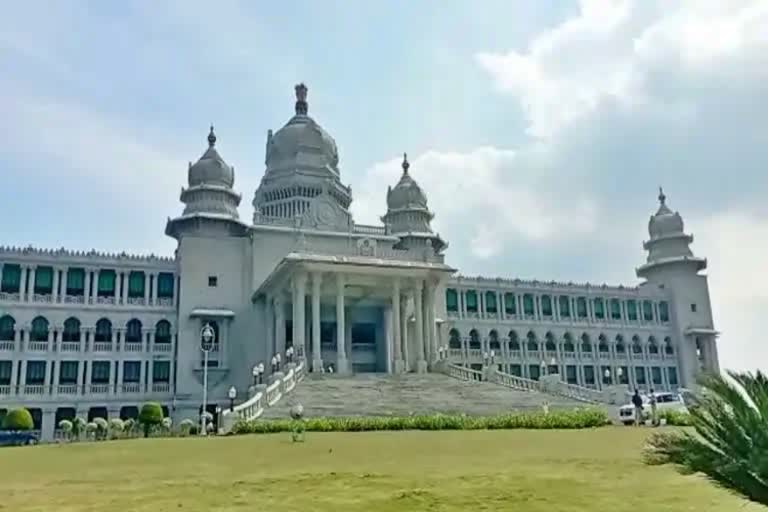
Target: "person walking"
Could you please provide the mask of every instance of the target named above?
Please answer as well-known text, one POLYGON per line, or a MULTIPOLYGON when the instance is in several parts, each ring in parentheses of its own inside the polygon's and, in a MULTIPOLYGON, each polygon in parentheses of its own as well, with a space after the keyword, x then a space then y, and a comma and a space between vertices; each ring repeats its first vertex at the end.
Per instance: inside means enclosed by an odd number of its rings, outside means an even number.
POLYGON ((650 394, 649 401, 651 409, 651 423, 653 427, 658 426, 657 405, 657 398, 653 389, 650 389, 650 394))
POLYGON ((638 426, 642 424, 643 404, 642 398, 639 393, 638 389, 636 388, 632 397, 632 403, 635 409, 635 424, 638 426))

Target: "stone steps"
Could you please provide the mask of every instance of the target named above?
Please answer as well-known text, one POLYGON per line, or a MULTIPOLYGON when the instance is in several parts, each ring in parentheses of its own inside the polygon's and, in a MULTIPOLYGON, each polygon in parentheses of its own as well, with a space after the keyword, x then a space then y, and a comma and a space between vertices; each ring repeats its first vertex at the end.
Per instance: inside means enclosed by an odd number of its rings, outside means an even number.
POLYGON ((550 409, 569 408, 585 405, 571 399, 546 395, 538 392, 517 391, 490 383, 460 381, 441 374, 409 374, 394 376, 383 374, 358 374, 352 377, 347 377, 310 374, 288 395, 272 408, 265 409, 262 419, 288 418, 290 407, 296 403, 302 403, 307 417, 334 416, 404 416, 414 414, 449 414, 488 415, 520 410, 541 410, 544 403, 549 403, 550 409))

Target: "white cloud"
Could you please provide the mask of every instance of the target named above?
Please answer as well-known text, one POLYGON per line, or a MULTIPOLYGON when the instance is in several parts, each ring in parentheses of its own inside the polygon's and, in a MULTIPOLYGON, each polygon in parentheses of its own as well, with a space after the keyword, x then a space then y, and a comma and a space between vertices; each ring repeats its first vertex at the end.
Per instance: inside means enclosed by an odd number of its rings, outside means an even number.
MULTIPOLYGON (((516 152, 488 147, 482 147, 466 153, 429 151, 411 160, 410 173, 427 194, 430 209, 436 213, 433 229, 450 231, 453 237, 452 242, 467 246, 477 258, 486 258, 498 254, 510 240, 518 238, 542 242, 588 235, 594 230, 596 222, 596 208, 588 197, 561 196, 543 183, 549 178, 542 174, 533 174, 519 167, 516 152)), ((355 190, 354 214, 358 222, 373 222, 386 211, 386 188, 396 184, 401 174, 400 159, 375 164, 367 173, 360 190, 355 190)))

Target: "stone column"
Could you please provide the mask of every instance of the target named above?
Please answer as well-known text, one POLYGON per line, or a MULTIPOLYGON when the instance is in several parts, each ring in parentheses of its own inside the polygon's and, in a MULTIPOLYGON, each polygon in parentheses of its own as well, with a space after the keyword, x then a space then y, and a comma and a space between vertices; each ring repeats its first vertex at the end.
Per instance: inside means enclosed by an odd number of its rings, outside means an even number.
POLYGON ((130 272, 127 271, 123 273, 122 296, 122 304, 127 304, 128 302, 129 283, 130 279, 130 272))
POLYGON ((85 271, 84 292, 83 300, 85 305, 90 304, 90 299, 91 295, 90 291, 91 285, 91 269, 86 267, 85 271))
POLYGON ((423 345, 424 349, 424 358, 428 366, 432 359, 431 355, 432 351, 431 341, 430 316, 429 312, 430 306, 430 286, 428 282, 422 289, 422 301, 423 312, 422 316, 423 330, 423 337, 424 341, 423 345))
POLYGON ((348 366, 351 374, 353 369, 352 364, 352 333, 353 317, 351 308, 347 307, 345 309, 345 348, 347 356, 348 366))
POLYGON ((52 295, 51 299, 53 303, 57 303, 59 295, 58 293, 59 281, 60 281, 59 277, 61 269, 57 267, 53 267, 53 278, 51 295, 52 295))
POLYGON ((438 339, 436 321, 435 310, 436 304, 437 284, 432 284, 429 288, 429 304, 427 312, 428 314, 428 325, 429 327, 428 334, 430 345, 429 361, 433 362, 437 360, 437 355, 438 339))
POLYGON ((307 276, 303 272, 294 278, 295 296, 293 307, 293 338, 297 353, 302 359, 306 359, 305 332, 305 309, 306 287, 307 276))
POLYGON ((387 374, 392 374, 393 366, 393 314, 391 304, 386 304, 383 309, 384 332, 385 348, 385 356, 386 365, 385 369, 387 374))
POLYGON ((157 306, 158 304, 158 295, 159 277, 159 273, 155 272, 152 276, 152 290, 151 301, 152 305, 157 306))
POLYGON ((281 358, 284 363, 286 363, 285 359, 286 341, 285 316, 285 304, 282 289, 275 298, 274 301, 275 325, 276 351, 277 353, 281 354, 281 358))
POLYGON ((345 295, 344 297, 345 277, 342 273, 336 275, 337 292, 336 295, 336 307, 337 361, 337 367, 336 371, 341 374, 349 374, 348 360, 346 352, 345 331, 346 327, 345 314, 345 295))
POLYGON ((68 283, 68 275, 69 267, 64 267, 66 268, 62 269, 61 288, 60 299, 63 304, 66 300, 68 283))
POLYGON ((145 305, 149 305, 150 301, 150 292, 151 282, 150 273, 145 271, 144 276, 145 280, 144 293, 144 303, 145 305))
POLYGON ((121 290, 122 272, 115 271, 115 283, 114 290, 115 294, 114 297, 115 305, 120 304, 121 290))
POLYGON ((414 295, 415 305, 415 319, 416 323, 415 328, 416 365, 414 370, 418 373, 425 373, 427 369, 427 365, 424 359, 424 325, 423 320, 424 314, 422 297, 424 284, 422 280, 415 281, 415 291, 414 295))
POLYGON ((392 297, 393 329, 394 361, 394 374, 402 374, 405 370, 403 358, 401 331, 402 327, 401 317, 400 282, 396 277, 393 284, 392 297))
POLYGON ((177 308, 180 303, 180 280, 179 275, 173 274, 174 285, 172 301, 173 306, 177 308))
POLYGON ((28 272, 28 268, 26 265, 22 265, 21 268, 20 282, 19 297, 20 302, 24 302, 26 298, 26 294, 27 288, 26 284, 28 272))
POLYGON ((314 272, 312 276, 312 346, 313 350, 312 367, 312 372, 321 372, 323 368, 323 364, 321 350, 321 341, 320 302, 320 296, 322 277, 321 272, 314 272))
POLYGON ((274 309, 273 298, 272 296, 268 296, 265 303, 265 312, 266 342, 265 344, 266 352, 265 356, 267 360, 267 365, 269 365, 269 361, 274 354, 275 348, 274 315, 274 309))
POLYGON ((29 283, 27 291, 28 299, 29 302, 32 302, 34 293, 35 286, 36 268, 35 266, 31 266, 29 270, 29 283))
POLYGON ((401 309, 400 313, 401 319, 401 336, 403 364, 404 371, 408 371, 410 367, 409 339, 408 334, 408 323, 407 306, 410 298, 406 295, 401 298, 401 309))
POLYGON ((122 393, 123 378, 124 370, 124 361, 119 360, 117 366, 117 374, 115 384, 115 388, 118 394, 122 393))

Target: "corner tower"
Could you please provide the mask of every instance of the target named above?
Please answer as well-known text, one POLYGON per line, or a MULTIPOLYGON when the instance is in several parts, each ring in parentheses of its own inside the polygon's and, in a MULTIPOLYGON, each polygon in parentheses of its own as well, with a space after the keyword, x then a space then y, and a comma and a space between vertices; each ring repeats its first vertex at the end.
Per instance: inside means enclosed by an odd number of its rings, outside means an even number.
POLYGON ((646 263, 635 269, 638 276, 648 283, 669 290, 672 294, 670 317, 679 341, 677 353, 681 372, 681 385, 685 387, 695 387, 696 376, 701 372, 719 372, 719 365, 716 342, 718 334, 714 327, 707 276, 699 273, 707 268, 707 259, 694 256, 690 246, 694 236, 685 233, 683 220, 678 212, 674 212, 666 205, 666 197, 660 187, 658 197, 660 205, 656 213, 650 217, 648 228, 650 239, 642 244, 648 254, 646 263))

